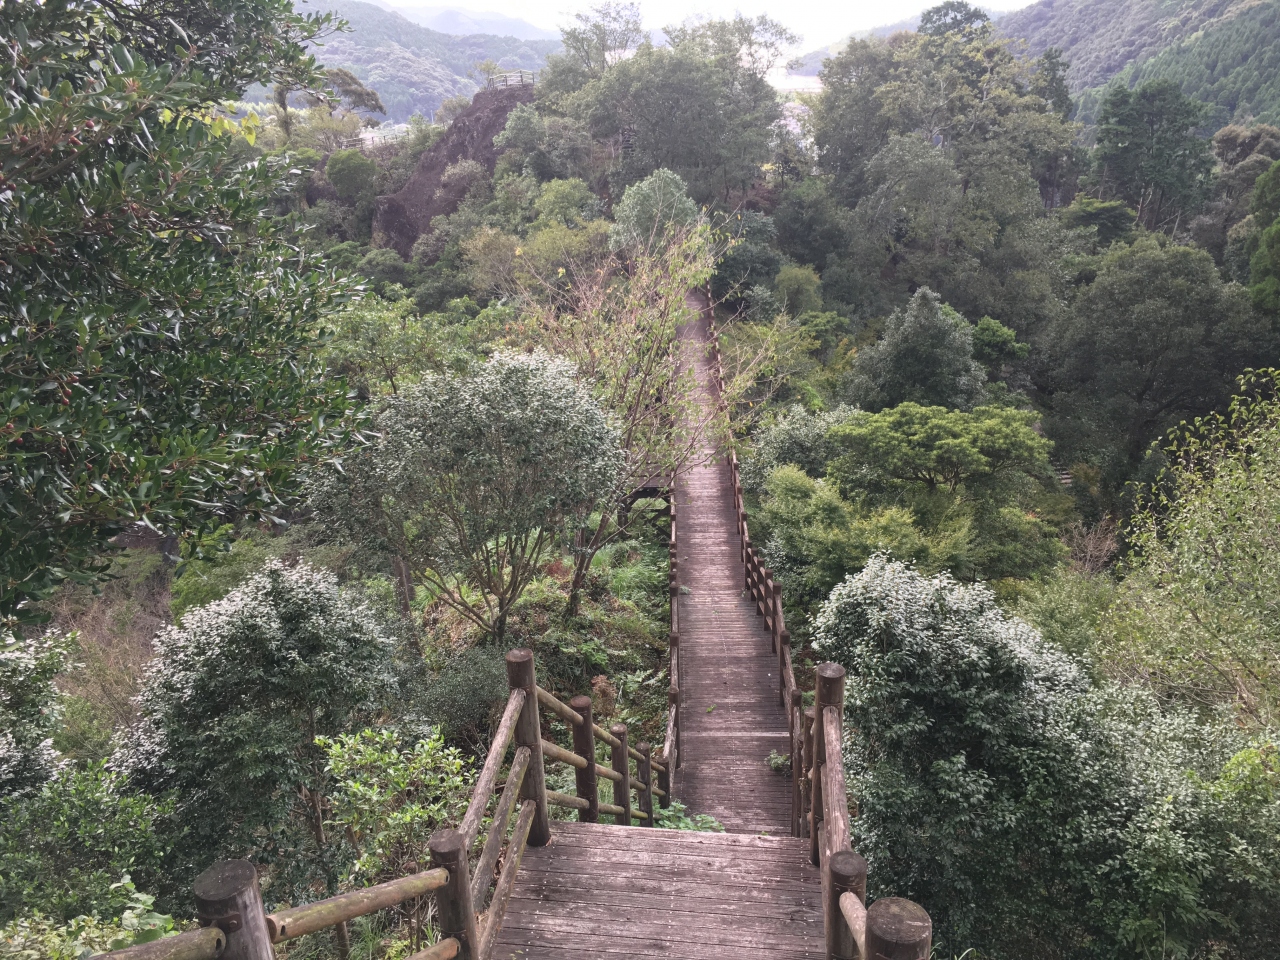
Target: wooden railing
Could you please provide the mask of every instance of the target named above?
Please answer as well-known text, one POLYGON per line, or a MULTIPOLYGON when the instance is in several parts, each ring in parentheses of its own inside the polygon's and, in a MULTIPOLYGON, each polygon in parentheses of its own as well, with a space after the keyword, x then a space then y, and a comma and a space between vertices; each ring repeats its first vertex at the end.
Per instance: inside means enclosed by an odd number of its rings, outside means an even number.
MULTIPOLYGON (((774 580, 772 571, 766 567, 750 537, 739 466, 736 452, 730 448, 727 458, 728 482, 733 495, 734 513, 741 544, 741 557, 745 570, 745 585, 770 633, 772 650, 777 656, 779 702, 786 712, 788 724, 790 766, 792 771, 792 799, 791 834, 796 837, 802 836, 803 825, 801 815, 801 777, 795 774, 801 768, 803 706, 801 693, 796 684, 792 660, 791 637, 785 623, 780 585, 774 580)), ((711 344, 712 383, 722 415, 728 417, 724 374, 718 339, 713 337, 711 344)))
POLYGON ((497 89, 509 87, 531 86, 535 84, 535 72, 524 70, 517 70, 495 74, 489 77, 486 85, 488 89, 497 89))
POLYGON ((670 613, 669 654, 668 720, 662 756, 670 777, 681 764, 680 669, 679 599, 680 591, 678 579, 679 562, 678 557, 676 490, 676 478, 673 474, 669 491, 669 511, 670 527, 668 552, 669 562, 669 607, 670 613))
POLYGON ((501 927, 526 845, 544 846, 551 837, 550 806, 574 809, 582 821, 595 823, 602 812, 619 824, 654 824, 654 798, 665 808, 671 802, 670 763, 654 758, 649 744, 628 745, 628 726, 617 722, 607 731, 593 721, 591 697, 578 696, 567 705, 537 685, 532 651, 520 648, 506 654, 509 697, 460 826, 434 831, 428 842, 432 868, 414 875, 268 915, 263 908, 256 867, 247 860, 221 861, 204 872, 195 882, 196 914, 202 929, 114 952, 118 960, 211 960, 224 954, 231 960, 272 960, 274 944, 326 929, 342 927, 347 921, 434 893, 440 941, 408 960, 488 960, 501 927), (575 769, 575 796, 546 789, 545 761, 564 763, 575 769), (573 749, 565 749, 543 737, 540 705, 565 722, 572 731, 573 749), (505 766, 508 771, 473 867, 470 858, 505 766), (613 804, 598 800, 599 777, 613 782, 613 804), (610 746, 611 766, 596 763, 596 739, 610 746), (494 872, 501 857, 503 865, 495 881, 494 872))
POLYGON ((858 960, 862 958, 885 958, 889 960, 926 960, 930 957, 932 928, 928 912, 912 901, 895 897, 879 898, 866 908, 867 861, 851 848, 850 813, 842 751, 845 668, 830 662, 817 666, 814 705, 802 713, 802 766, 797 780, 807 785, 801 792, 801 815, 810 843, 810 861, 822 870, 823 918, 827 957, 831 960, 858 960))

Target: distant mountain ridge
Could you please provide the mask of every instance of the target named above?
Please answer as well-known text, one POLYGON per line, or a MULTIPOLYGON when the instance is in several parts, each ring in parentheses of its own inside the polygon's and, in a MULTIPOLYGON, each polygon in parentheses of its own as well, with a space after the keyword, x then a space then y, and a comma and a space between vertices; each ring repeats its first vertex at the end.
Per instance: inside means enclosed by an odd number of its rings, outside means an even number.
POLYGON ((398 13, 415 23, 443 33, 462 36, 480 34, 514 37, 523 40, 559 40, 559 31, 545 29, 521 19, 493 12, 480 12, 440 6, 418 6, 409 1, 385 3, 386 8, 398 13))
POLYGON ((452 35, 414 23, 399 12, 361 0, 297 0, 300 11, 332 11, 349 23, 350 31, 330 36, 315 48, 317 57, 325 66, 346 68, 379 93, 387 110, 387 120, 401 123, 415 113, 432 114, 447 97, 474 93, 479 84, 469 74, 477 63, 490 59, 506 69, 541 70, 548 56, 560 48, 559 40, 529 39, 488 34, 452 35))
POLYGON ((997 26, 1002 34, 1026 41, 1029 55, 1038 55, 1051 46, 1061 49, 1069 65, 1068 82, 1079 103, 1078 118, 1091 123, 1105 86, 1116 79, 1131 85, 1150 79, 1169 78, 1179 83, 1186 94, 1208 102, 1213 106, 1212 127, 1238 120, 1280 121, 1280 4, 1273 0, 1043 0, 999 19, 997 26))

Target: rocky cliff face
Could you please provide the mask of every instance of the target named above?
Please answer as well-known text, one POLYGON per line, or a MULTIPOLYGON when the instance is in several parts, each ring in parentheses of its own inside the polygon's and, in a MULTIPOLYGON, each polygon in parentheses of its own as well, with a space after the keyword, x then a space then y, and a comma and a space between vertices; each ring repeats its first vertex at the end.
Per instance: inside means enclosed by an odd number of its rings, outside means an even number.
POLYGON ((517 104, 531 102, 534 97, 533 86, 480 91, 475 97, 471 105, 455 119, 443 137, 429 150, 423 154, 412 177, 397 194, 378 198, 373 228, 375 246, 391 247, 407 258, 416 240, 429 230, 433 217, 455 213, 463 197, 461 188, 445 188, 442 183, 444 172, 449 166, 462 160, 475 160, 492 173, 497 159, 493 138, 504 129, 509 113, 517 104))

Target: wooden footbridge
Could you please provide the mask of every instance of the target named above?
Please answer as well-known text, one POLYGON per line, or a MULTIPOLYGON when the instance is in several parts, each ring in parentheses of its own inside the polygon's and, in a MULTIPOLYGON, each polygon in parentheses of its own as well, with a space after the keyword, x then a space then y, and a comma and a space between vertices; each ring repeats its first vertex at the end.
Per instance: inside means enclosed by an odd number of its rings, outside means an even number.
MULTIPOLYGON (((134 960, 270 960, 275 943, 334 926, 345 942, 345 921, 434 894, 439 940, 409 960, 609 960, 623 957, 709 960, 763 955, 790 960, 831 957, 875 960, 927 960, 932 930, 925 910, 905 899, 881 898, 865 909, 866 862, 850 848, 850 810, 841 755, 844 671, 833 663, 818 666, 812 707, 796 687, 779 590, 750 542, 735 457, 707 448, 701 463, 680 475, 670 502, 670 705, 664 745, 630 744, 625 725, 597 725, 588 696, 562 702, 537 684, 533 653, 523 649, 507 654, 510 697, 463 822, 430 838, 432 868, 403 879, 266 915, 253 866, 244 860, 217 863, 197 880, 195 894, 202 930, 118 952, 134 960), (653 828, 654 810, 675 798, 724 824, 724 834, 653 828), (564 763, 576 771, 573 796, 546 789, 545 764, 564 763), (571 745, 547 740, 549 714, 571 730, 571 745), (786 758, 799 777, 771 769, 770 756, 786 758), (577 820, 552 819, 552 809, 566 811, 577 820)), ((703 403, 721 403, 724 384, 707 308, 681 332, 684 362, 696 368, 703 403)))

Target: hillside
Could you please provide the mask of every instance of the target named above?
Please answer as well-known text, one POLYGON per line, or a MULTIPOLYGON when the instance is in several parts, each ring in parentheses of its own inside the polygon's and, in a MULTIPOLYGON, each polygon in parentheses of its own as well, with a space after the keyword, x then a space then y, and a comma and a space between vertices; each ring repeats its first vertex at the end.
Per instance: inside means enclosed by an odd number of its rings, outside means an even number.
POLYGON ((1026 40, 1029 53, 1036 57, 1052 46, 1062 50, 1071 67, 1067 76, 1074 92, 1104 84, 1130 64, 1144 61, 1172 44, 1188 38, 1212 24, 1235 16, 1242 10, 1257 5, 1260 0, 1045 0, 1001 18, 997 27, 1006 35, 1026 40))
POLYGON ((530 40, 556 40, 560 35, 555 31, 547 30, 521 19, 491 12, 483 12, 436 6, 419 6, 406 2, 386 4, 387 8, 401 14, 413 22, 440 32, 456 35, 486 34, 530 40))
POLYGON ((333 10, 350 24, 350 31, 326 38, 316 52, 325 66, 346 68, 379 93, 393 122, 402 122, 415 113, 431 114, 447 97, 474 92, 478 85, 468 74, 476 63, 491 59, 504 68, 538 70, 545 64, 546 57, 560 46, 557 40, 528 40, 484 34, 454 36, 416 24, 400 14, 359 0, 313 0, 298 7, 333 10))

